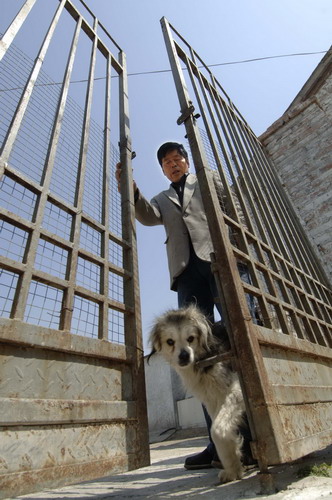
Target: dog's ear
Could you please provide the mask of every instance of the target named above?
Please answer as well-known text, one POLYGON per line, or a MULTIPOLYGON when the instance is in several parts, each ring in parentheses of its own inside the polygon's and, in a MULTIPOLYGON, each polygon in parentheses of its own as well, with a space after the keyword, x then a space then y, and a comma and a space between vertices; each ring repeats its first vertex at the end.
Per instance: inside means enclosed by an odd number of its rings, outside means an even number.
POLYGON ((211 329, 210 324, 206 319, 205 317, 201 317, 199 321, 198 326, 199 324, 200 338, 202 345, 202 347, 208 351, 210 347, 211 333, 211 329))
POLYGON ((204 314, 192 305, 189 309, 190 316, 194 321, 199 332, 199 339, 202 347, 208 352, 210 347, 210 342, 212 335, 211 328, 211 324, 206 318, 204 314))
POLYGON ((149 364, 150 359, 152 355, 156 353, 157 351, 153 348, 152 350, 147 357, 147 363, 149 364))
POLYGON ((150 353, 147 358, 147 362, 149 363, 149 361, 152 355, 161 350, 160 330, 159 327, 158 323, 156 323, 151 332, 150 335, 149 339, 152 349, 150 353))

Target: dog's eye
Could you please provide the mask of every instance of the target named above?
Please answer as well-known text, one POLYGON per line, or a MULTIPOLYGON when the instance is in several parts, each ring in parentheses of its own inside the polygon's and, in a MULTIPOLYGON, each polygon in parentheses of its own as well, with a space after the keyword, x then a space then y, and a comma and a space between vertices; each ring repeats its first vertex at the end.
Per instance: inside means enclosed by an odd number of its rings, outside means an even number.
POLYGON ((194 336, 189 336, 187 339, 188 343, 192 343, 194 340, 194 336))
POLYGON ((173 346, 175 342, 174 341, 173 339, 167 339, 167 341, 166 341, 168 345, 173 346))

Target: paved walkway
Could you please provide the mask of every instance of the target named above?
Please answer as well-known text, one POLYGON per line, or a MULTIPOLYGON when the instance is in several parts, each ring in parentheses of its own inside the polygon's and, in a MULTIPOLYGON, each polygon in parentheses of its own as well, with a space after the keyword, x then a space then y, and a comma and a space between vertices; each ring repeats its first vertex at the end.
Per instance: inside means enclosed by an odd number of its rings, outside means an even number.
POLYGON ((14 498, 43 500, 60 499, 82 499, 86 500, 127 499, 133 500, 142 498, 147 499, 186 498, 196 499, 198 495, 207 500, 222 499, 226 500, 251 499, 258 498, 262 500, 299 500, 332 499, 332 478, 315 477, 297 478, 297 471, 305 465, 332 461, 332 447, 300 460, 295 463, 271 468, 275 479, 275 484, 280 492, 267 496, 262 494, 257 470, 248 471, 242 480, 223 485, 217 484, 217 469, 212 469, 197 471, 188 471, 184 469, 183 464, 185 458, 202 450, 206 443, 206 437, 201 434, 195 437, 189 434, 177 432, 164 437, 169 439, 151 444, 151 466, 117 475, 53 490, 47 490, 39 493, 22 496, 14 498))

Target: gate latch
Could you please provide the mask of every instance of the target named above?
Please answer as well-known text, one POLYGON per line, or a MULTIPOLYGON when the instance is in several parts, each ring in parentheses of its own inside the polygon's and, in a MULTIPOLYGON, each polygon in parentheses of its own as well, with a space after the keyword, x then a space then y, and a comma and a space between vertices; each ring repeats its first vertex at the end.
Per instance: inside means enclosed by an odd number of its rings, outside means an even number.
MULTIPOLYGON (((194 113, 195 109, 192 103, 180 116, 177 121, 177 124, 180 125, 183 123, 194 113)), ((197 113, 195 116, 194 114, 194 119, 196 119, 200 117, 199 113, 198 115, 197 113)))

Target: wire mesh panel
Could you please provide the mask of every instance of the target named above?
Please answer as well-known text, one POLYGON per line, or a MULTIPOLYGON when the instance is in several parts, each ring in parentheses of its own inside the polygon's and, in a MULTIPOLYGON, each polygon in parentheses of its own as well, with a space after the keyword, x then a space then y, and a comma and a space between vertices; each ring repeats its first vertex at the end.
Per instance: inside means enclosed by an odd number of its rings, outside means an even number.
POLYGON ((163 18, 161 22, 181 108, 178 124, 184 124, 207 215, 215 252, 213 266, 219 286, 220 297, 244 391, 254 439, 252 446, 262 471, 266 471, 267 465, 292 460, 330 443, 332 435, 331 424, 331 391, 332 321, 331 290, 325 274, 316 257, 270 162, 249 126, 204 62, 176 30, 163 18))
POLYGON ((83 1, 55 0, 28 0, 11 6, 13 20, 10 26, 0 26, 3 35, 0 46, 0 233, 0 341, 3 347, 1 355, 10 374, 10 387, 4 382, 6 375, 0 376, 0 395, 2 399, 1 430, 8 446, 0 449, 0 497, 31 491, 49 485, 63 484, 145 465, 149 462, 136 248, 132 192, 130 136, 128 110, 125 55, 83 1), (23 421, 25 438, 31 445, 24 451, 31 466, 21 468, 21 457, 12 455, 9 449, 17 428, 23 421), (15 387, 20 383, 13 366, 19 367, 17 374, 31 369, 31 384, 41 378, 46 386, 31 397, 15 387), (92 448, 78 441, 68 444, 68 450, 58 454, 59 448, 72 431, 90 434, 94 444, 92 448), (29 416, 38 411, 37 400, 54 407, 54 421, 45 414, 38 421, 38 443, 34 439, 37 424, 29 421, 29 416), (36 450, 46 442, 53 442, 51 453, 55 458, 52 467, 46 462, 46 470, 36 457, 36 450), (115 166, 121 157, 124 170, 123 192, 119 194, 114 176, 115 166), (47 379, 50 366, 61 362, 61 366, 54 380, 47 379), (110 382, 101 396, 97 388, 114 379, 114 372, 121 391, 110 382), (77 369, 75 380, 62 381, 76 363, 77 369), (79 396, 72 399, 66 389, 76 384, 79 396), (22 402, 27 397, 31 398, 31 407, 20 413, 22 402), (71 402, 72 414, 64 411, 63 400, 71 402), (108 446, 97 437, 109 432, 108 446))

